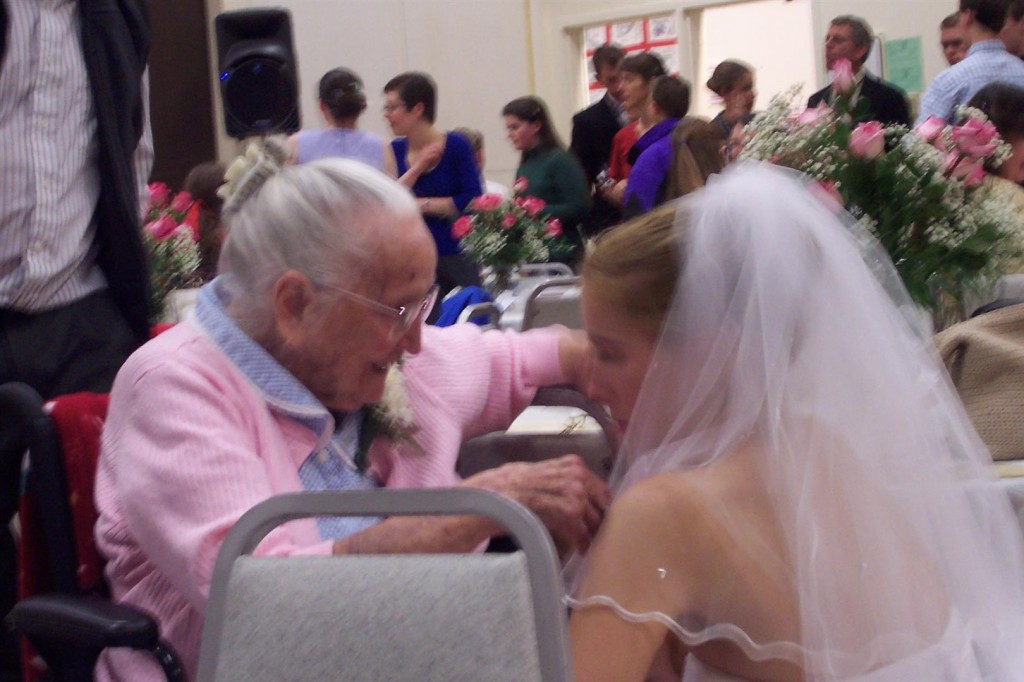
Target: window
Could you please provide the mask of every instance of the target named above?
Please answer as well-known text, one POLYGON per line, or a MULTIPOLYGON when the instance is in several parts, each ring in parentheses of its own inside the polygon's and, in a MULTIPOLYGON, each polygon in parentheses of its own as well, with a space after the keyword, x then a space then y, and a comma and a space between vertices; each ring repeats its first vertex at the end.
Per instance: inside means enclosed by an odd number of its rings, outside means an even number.
POLYGON ((620 45, 627 53, 651 51, 661 57, 669 73, 678 73, 678 38, 674 15, 669 14, 587 27, 583 31, 583 56, 587 77, 587 89, 590 104, 598 100, 606 93, 602 85, 596 81, 591 58, 595 49, 606 43, 614 43, 620 45))
POLYGON ((711 118, 721 110, 721 104, 705 85, 716 65, 726 59, 738 59, 754 66, 757 95, 754 111, 763 110, 774 95, 802 82, 804 87, 796 103, 801 104, 818 88, 814 55, 821 49, 813 38, 811 0, 793 0, 783 3, 773 0, 756 0, 748 2, 711 7, 693 11, 694 22, 698 27, 695 73, 690 114, 711 118))

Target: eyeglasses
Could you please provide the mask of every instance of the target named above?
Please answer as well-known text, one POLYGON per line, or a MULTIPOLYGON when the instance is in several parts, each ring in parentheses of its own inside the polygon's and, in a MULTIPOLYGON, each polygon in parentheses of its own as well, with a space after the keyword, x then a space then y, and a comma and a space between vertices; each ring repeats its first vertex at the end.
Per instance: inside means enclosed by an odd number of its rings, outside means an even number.
POLYGON ((412 307, 401 306, 397 307, 388 306, 371 299, 347 290, 335 287, 327 287, 346 298, 365 306, 393 320, 392 327, 389 332, 389 343, 393 343, 406 334, 414 324, 423 321, 433 308, 438 297, 439 285, 435 283, 418 306, 412 307))
POLYGON ((383 111, 386 113, 391 113, 407 106, 403 103, 391 103, 383 105, 383 111))

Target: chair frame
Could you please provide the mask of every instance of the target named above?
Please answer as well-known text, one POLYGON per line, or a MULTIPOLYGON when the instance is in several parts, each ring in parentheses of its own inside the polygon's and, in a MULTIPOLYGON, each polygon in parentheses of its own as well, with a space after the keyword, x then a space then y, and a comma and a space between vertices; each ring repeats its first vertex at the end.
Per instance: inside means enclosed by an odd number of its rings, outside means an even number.
POLYGON ((480 327, 485 330, 498 328, 500 323, 501 311, 492 301, 467 305, 460 313, 456 321, 457 324, 466 323, 470 322, 475 318, 487 315, 488 321, 480 327))
POLYGON ((571 679, 571 667, 568 655, 565 609, 563 605, 557 555, 550 537, 537 517, 524 507, 500 495, 486 491, 458 488, 459 489, 393 490, 294 493, 277 496, 258 504, 243 515, 229 533, 220 550, 215 567, 203 633, 197 681, 213 682, 216 677, 229 581, 236 558, 252 552, 267 534, 283 523, 313 516, 385 516, 470 515, 485 516, 503 525, 523 550, 530 577, 540 670, 545 682, 567 681, 571 679))
POLYGON ((564 263, 554 262, 546 263, 529 263, 519 266, 517 273, 520 277, 572 277, 574 274, 572 268, 568 265, 564 263))
POLYGON ((54 679, 68 682, 91 678, 96 659, 105 647, 125 647, 149 651, 155 656, 169 681, 185 680, 182 666, 175 652, 159 639, 158 626, 152 617, 130 606, 116 604, 100 596, 81 594, 77 574, 78 560, 63 455, 57 429, 39 394, 27 384, 12 382, 0 386, 0 411, 6 428, 15 428, 22 434, 29 456, 26 489, 35 491, 40 513, 36 514, 48 560, 52 592, 32 596, 17 602, 7 618, 17 631, 21 632, 49 665, 54 679))
POLYGON ((580 284, 580 277, 572 276, 574 277, 562 277, 551 279, 542 283, 535 287, 528 297, 524 307, 522 326, 522 332, 535 328, 535 321, 539 312, 537 301, 548 289, 552 289, 558 287, 564 287, 568 289, 574 287, 578 288, 580 284))

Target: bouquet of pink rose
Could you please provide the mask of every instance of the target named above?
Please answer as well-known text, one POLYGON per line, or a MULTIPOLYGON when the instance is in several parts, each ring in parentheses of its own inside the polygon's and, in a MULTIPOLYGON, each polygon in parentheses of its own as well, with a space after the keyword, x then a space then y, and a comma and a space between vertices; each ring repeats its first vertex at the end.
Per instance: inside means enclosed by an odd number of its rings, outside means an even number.
POLYGON ((149 256, 150 278, 150 303, 154 320, 159 320, 162 316, 167 295, 173 290, 198 284, 196 273, 200 264, 197 226, 189 224, 187 217, 194 200, 184 191, 173 194, 165 183, 150 183, 149 188, 149 199, 143 231, 143 242, 149 256))
POLYGON ((459 240, 462 251, 479 264, 497 269, 508 268, 527 263, 544 262, 568 249, 560 238, 563 231, 559 219, 543 219, 541 215, 546 203, 539 198, 522 196, 528 185, 524 177, 515 181, 511 198, 505 198, 497 194, 485 194, 474 199, 468 206, 469 213, 456 220, 451 231, 453 237, 459 240))
POLYGON ((931 309, 942 324, 959 319, 964 293, 986 287, 1020 256, 1023 231, 1020 215, 990 193, 983 183, 987 168, 998 167, 1011 152, 981 111, 961 107, 956 126, 931 118, 913 130, 871 122, 856 123, 858 109, 851 103, 853 78, 849 63, 843 60, 834 71, 832 109, 825 105, 795 113, 791 107, 797 88, 773 100, 768 110, 748 125, 741 158, 756 158, 796 169, 818 181, 823 189, 865 225, 887 250, 908 291, 917 303, 931 309))

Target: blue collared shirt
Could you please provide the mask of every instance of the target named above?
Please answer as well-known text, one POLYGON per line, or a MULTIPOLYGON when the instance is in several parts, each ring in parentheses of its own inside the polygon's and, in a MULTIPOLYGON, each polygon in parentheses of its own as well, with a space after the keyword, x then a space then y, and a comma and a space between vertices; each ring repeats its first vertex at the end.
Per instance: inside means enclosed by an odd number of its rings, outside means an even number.
POLYGON ((972 45, 963 60, 941 72, 932 82, 922 98, 917 124, 931 116, 935 116, 953 123, 956 107, 967 104, 977 91, 990 83, 1001 82, 1024 88, 1024 61, 1009 53, 999 39, 979 41, 972 45))
MULTIPOLYGON (((196 322, 229 359, 255 386, 271 409, 303 425, 317 436, 316 446, 299 468, 299 477, 306 490, 362 490, 380 487, 373 478, 359 471, 354 462, 363 415, 362 410, 344 415, 337 429, 334 417, 313 395, 309 390, 281 365, 261 346, 241 330, 225 311, 229 299, 221 276, 202 288, 198 296, 194 314, 196 322)), ((327 517, 316 520, 323 539, 339 539, 379 522, 380 518, 342 517, 327 517)))

